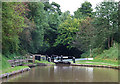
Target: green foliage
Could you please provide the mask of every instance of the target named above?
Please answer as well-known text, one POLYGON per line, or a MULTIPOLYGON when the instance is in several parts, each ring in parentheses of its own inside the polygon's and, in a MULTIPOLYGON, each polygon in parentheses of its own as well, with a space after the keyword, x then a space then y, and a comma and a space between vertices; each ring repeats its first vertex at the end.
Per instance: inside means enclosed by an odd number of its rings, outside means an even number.
POLYGON ((57 12, 60 16, 61 14, 60 5, 54 2, 51 3, 53 11, 57 12))
POLYGON ((83 16, 82 11, 81 13, 79 8, 78 10, 74 12, 74 17, 80 19, 84 18, 84 14, 83 16))
MULTIPOLYGON (((34 27, 36 27, 35 30, 34 29, 31 33, 31 38, 32 40, 30 45, 31 47, 29 51, 29 52, 34 53, 38 53, 36 52, 41 51, 41 48, 43 45, 44 36, 45 28, 48 26, 46 17, 46 13, 44 9, 44 4, 40 2, 39 3, 35 2, 33 3, 34 2, 28 4, 29 7, 27 7, 31 10, 28 14, 28 18, 34 21, 34 22, 36 26, 34 27)), ((28 46, 29 48, 29 45, 28 46)))
POLYGON ((0 70, 4 70, 3 71, 6 69, 10 68, 11 67, 8 61, 7 62, 8 59, 4 56, 2 56, 2 68, 0 70))
POLYGON ((90 49, 94 48, 94 39, 96 36, 96 29, 92 26, 91 21, 92 23, 92 19, 89 17, 85 18, 87 19, 81 19, 80 22, 79 30, 76 34, 76 36, 72 43, 72 45, 82 51, 86 51, 90 49))
MULTIPOLYGON (((62 13, 60 9, 60 5, 54 2, 51 3, 47 2, 44 3, 38 2, 23 3, 19 2, 18 3, 14 2, 3 2, 2 5, 2 50, 4 55, 10 59, 14 58, 12 57, 18 55, 19 55, 19 53, 23 55, 27 53, 37 53, 46 54, 47 51, 48 53, 47 54, 57 52, 56 49, 61 49, 66 55, 67 51, 63 51, 68 49, 69 52, 71 52, 70 49, 72 46, 74 49, 78 49, 81 51, 85 52, 82 56, 82 57, 86 57, 90 56, 95 57, 99 55, 100 55, 100 57, 104 59, 108 58, 113 59, 117 59, 116 57, 116 53, 118 52, 114 47, 115 42, 116 42, 120 43, 120 40, 116 37, 120 37, 120 34, 118 30, 119 29, 118 24, 118 12, 119 14, 118 7, 118 3, 116 2, 103 2, 98 5, 97 4, 96 10, 93 15, 92 9, 93 11, 92 6, 90 2, 85 1, 78 10, 74 12, 74 16, 71 16, 69 11, 62 13), (105 50, 104 49, 110 49, 108 50, 103 51, 105 50), (114 55, 115 57, 112 56, 114 55)), ((61 55, 61 51, 57 51, 60 53, 61 55)))
POLYGON ((44 37, 45 41, 47 41, 51 47, 53 45, 57 36, 57 30, 60 20, 59 22, 59 17, 58 13, 53 13, 55 14, 50 13, 52 14, 49 14, 47 18, 48 18, 48 21, 49 27, 46 28, 44 37))
POLYGON ((79 20, 75 19, 72 19, 70 16, 66 19, 68 20, 66 20, 62 23, 60 25, 58 29, 58 35, 56 41, 57 42, 53 45, 56 46, 59 44, 68 45, 66 46, 70 47, 70 43, 71 43, 73 39, 74 41, 74 38, 76 34, 76 33, 78 30, 79 24, 79 20))
MULTIPOLYGON (((94 48, 92 51, 92 57, 94 58, 103 52, 104 51, 100 48, 94 48)), ((90 57, 90 51, 89 50, 87 51, 80 56, 83 58, 90 57)))
POLYGON ((21 27, 25 27, 24 21, 24 17, 22 15, 23 11, 24 13, 24 5, 21 3, 15 3, 13 2, 9 3, 3 2, 2 5, 2 46, 3 54, 6 54, 10 52, 10 53, 14 53, 18 52, 19 48, 19 42, 20 44, 19 37, 19 33, 22 32, 23 28, 21 27), (19 9, 22 9, 21 11, 16 9, 18 8, 16 7, 20 7, 19 6, 23 7, 23 10, 22 8, 19 9))
POLYGON ((43 4, 45 5, 44 9, 46 10, 47 16, 48 26, 45 30, 44 36, 44 40, 47 44, 47 46, 50 46, 46 48, 49 49, 52 47, 53 47, 54 42, 55 44, 55 40, 57 37, 57 32, 58 34, 57 30, 60 22, 59 16, 61 15, 60 5, 54 2, 51 3, 51 4, 47 2, 43 4))
POLYGON ((47 12, 52 13, 56 13, 60 15, 62 14, 60 13, 62 13, 60 9, 60 5, 55 2, 52 2, 51 4, 48 2, 46 2, 44 3, 45 7, 44 8, 47 12))
POLYGON ((108 50, 104 50, 102 54, 98 55, 99 57, 97 58, 108 59, 118 60, 118 45, 120 44, 113 44, 115 45, 108 50))
POLYGON ((67 19, 70 15, 70 11, 67 11, 65 12, 60 15, 60 23, 64 22, 66 19, 67 21, 67 19))
MULTIPOLYGON (((107 50, 103 50, 99 48, 93 49, 92 51, 92 55, 93 57, 99 59, 97 58, 101 59, 105 59, 118 60, 118 43, 114 44, 114 46, 107 50)), ((83 57, 89 57, 89 53, 91 52, 88 51, 84 53, 80 56, 83 57)))
MULTIPOLYGON (((118 52, 115 47, 111 47, 114 46, 116 40, 118 43, 119 41, 117 37, 119 37, 118 28, 118 2, 110 2, 106 1, 108 2, 101 2, 98 6, 97 4, 95 13, 96 14, 92 23, 90 23, 95 29, 96 32, 94 33, 96 34, 92 41, 93 45, 93 50, 92 48, 91 53, 93 57, 97 56, 103 59, 117 59, 117 55, 118 56, 116 53, 118 52), (104 50, 105 49, 110 49, 108 50, 104 50), (103 50, 99 50, 99 49, 103 49, 103 50), (106 53, 103 53, 104 52, 106 53)), ((84 55, 83 53, 82 56, 83 57, 88 57, 90 53, 90 51, 85 51, 84 55)), ((86 33, 85 35, 87 35, 86 33)), ((84 44, 83 42, 82 44, 84 44)), ((86 46, 85 47, 86 49, 86 46)))
POLYGON ((77 9, 78 10, 74 12, 74 16, 75 18, 79 18, 79 19, 83 18, 87 16, 91 17, 92 15, 92 10, 93 12, 92 6, 90 2, 84 1, 86 2, 82 3, 81 7, 77 9))
POLYGON ((118 32, 118 2, 104 2, 100 3, 96 8, 96 10, 95 14, 96 12, 94 23, 95 28, 96 26, 97 31, 96 46, 103 47, 101 46, 105 47, 106 45, 106 40, 108 45, 107 46, 109 49, 113 44, 113 39, 115 38, 114 34, 118 32))

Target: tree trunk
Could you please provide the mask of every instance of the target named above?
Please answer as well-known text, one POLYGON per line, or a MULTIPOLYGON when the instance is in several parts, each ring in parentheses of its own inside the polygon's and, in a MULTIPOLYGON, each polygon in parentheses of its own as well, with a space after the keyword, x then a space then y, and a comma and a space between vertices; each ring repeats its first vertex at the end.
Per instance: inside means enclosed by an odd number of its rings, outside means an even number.
POLYGON ((113 46, 113 35, 111 38, 111 46, 113 46))
POLYGON ((108 37, 108 48, 110 48, 110 39, 108 37))

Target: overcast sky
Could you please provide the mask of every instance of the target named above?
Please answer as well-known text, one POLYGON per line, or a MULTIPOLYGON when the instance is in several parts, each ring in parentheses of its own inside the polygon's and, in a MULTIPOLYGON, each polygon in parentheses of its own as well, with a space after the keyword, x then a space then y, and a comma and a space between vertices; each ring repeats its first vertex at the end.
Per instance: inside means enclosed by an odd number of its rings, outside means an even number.
MULTIPOLYGON (((82 3, 85 1, 87 1, 91 3, 92 5, 93 10, 96 6, 96 4, 100 3, 101 2, 105 0, 49 0, 50 2, 50 3, 54 1, 54 2, 58 3, 61 7, 61 11, 64 12, 68 10, 69 10, 72 15, 74 12, 75 11, 81 6, 81 2, 82 3)), ((114 1, 118 1, 120 0, 116 0, 114 1)))

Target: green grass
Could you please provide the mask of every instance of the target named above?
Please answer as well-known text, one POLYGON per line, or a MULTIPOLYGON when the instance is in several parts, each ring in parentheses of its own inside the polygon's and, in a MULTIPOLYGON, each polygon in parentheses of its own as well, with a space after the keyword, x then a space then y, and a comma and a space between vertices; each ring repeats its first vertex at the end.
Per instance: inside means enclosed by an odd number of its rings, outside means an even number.
POLYGON ((12 69, 12 67, 7 69, 1 72, 3 73, 1 74, 8 73, 15 71, 21 70, 26 68, 30 68, 27 66, 18 66, 14 67, 12 69))
POLYGON ((7 60, 10 60, 4 56, 1 55, 2 56, 2 62, 0 63, 3 66, 0 68, 0 74, 9 73, 13 71, 17 71, 17 70, 20 70, 25 68, 29 68, 28 66, 17 66, 13 68, 10 66, 9 62, 7 60), (2 63, 2 64, 1 63, 2 63))
POLYGON ((11 67, 8 61, 7 60, 9 59, 4 56, 2 56, 2 66, 1 70, 4 71, 6 69, 10 68, 11 67))
POLYGON ((35 60, 35 63, 41 63, 50 64, 54 65, 56 63, 45 61, 47 60, 40 60, 42 61, 35 60))
POLYGON ((92 60, 84 60, 76 61, 75 65, 76 64, 83 64, 96 65, 100 65, 113 66, 118 66, 118 61, 110 60, 105 60, 99 59, 96 59, 92 60))
MULTIPOLYGON (((118 66, 118 43, 115 44, 115 45, 107 50, 103 50, 99 48, 93 49, 92 52, 92 57, 95 59, 90 61, 87 60, 83 61, 83 60, 75 62, 78 64, 85 64, 98 65, 105 65, 109 66, 107 65, 114 66, 118 66), (93 62, 91 63, 85 63, 87 62, 93 62)), ((83 59, 85 56, 85 58, 90 57, 90 54, 88 50, 87 52, 86 52, 81 55, 83 59)))
MULTIPOLYGON (((115 45, 107 50, 108 49, 105 50, 98 48, 92 50, 92 57, 95 58, 105 60, 107 59, 112 60, 116 60, 114 61, 118 60, 118 45, 120 44, 116 43, 115 45)), ((84 58, 89 57, 90 57, 90 52, 88 51, 84 53, 80 56, 83 58, 86 57, 84 58)))
POLYGON ((77 64, 82 64, 95 65, 99 65, 112 66, 119 66, 117 65, 111 64, 107 64, 95 63, 86 63, 82 62, 84 63, 80 62, 82 63, 74 63, 77 64))
POLYGON ((109 49, 108 50, 104 50, 103 53, 102 52, 99 56, 98 54, 98 58, 106 59, 117 60, 118 60, 118 44, 115 45, 109 49))

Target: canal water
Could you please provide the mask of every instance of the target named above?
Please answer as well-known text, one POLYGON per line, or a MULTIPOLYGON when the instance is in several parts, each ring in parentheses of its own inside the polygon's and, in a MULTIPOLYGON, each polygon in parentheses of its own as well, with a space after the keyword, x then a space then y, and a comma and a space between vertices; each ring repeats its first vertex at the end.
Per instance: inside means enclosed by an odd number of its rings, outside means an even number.
POLYGON ((27 72, 24 72, 21 74, 16 75, 11 77, 7 79, 3 79, 3 81, 10 82, 118 82, 118 70, 106 68, 90 67, 73 66, 41 66, 39 67, 31 68, 31 70, 27 72))

